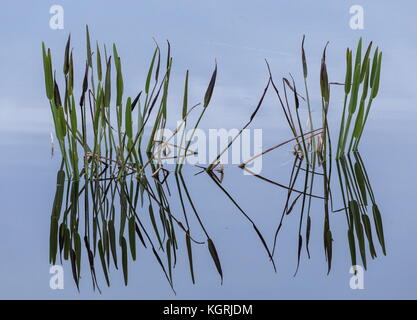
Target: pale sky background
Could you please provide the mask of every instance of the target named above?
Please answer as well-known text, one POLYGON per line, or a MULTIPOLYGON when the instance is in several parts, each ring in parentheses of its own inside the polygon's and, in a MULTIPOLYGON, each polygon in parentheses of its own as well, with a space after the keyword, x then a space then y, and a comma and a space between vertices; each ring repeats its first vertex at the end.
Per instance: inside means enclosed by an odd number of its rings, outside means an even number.
MULTIPOLYGON (((70 0, 41 1, 3 0, 0 12, 0 93, 0 191, 2 202, 0 230, 0 298, 154 298, 248 298, 274 299, 283 298, 417 298, 417 224, 414 182, 417 176, 413 162, 416 156, 417 48, 416 2, 411 0, 394 2, 374 0, 360 1, 248 1, 244 0, 214 1, 127 1, 70 0), (185 70, 190 69, 191 100, 200 102, 216 61, 219 69, 217 85, 210 108, 202 126, 206 128, 239 128, 248 119, 266 83, 267 73, 264 59, 268 60, 276 79, 291 72, 297 81, 301 81, 300 44, 305 33, 313 103, 317 102, 319 67, 323 46, 330 40, 327 56, 330 81, 343 81, 345 48, 355 46, 360 36, 367 42, 371 40, 383 50, 383 67, 380 93, 370 116, 366 149, 362 152, 373 180, 376 195, 383 208, 389 254, 370 263, 363 292, 349 289, 349 260, 345 237, 344 217, 335 218, 335 228, 342 234, 335 242, 334 271, 326 277, 319 229, 316 235, 315 255, 309 262, 305 259, 298 277, 292 277, 296 259, 294 232, 286 232, 291 244, 282 249, 278 264, 280 271, 274 274, 251 228, 237 216, 236 211, 205 177, 195 178, 197 187, 192 190, 202 209, 217 215, 215 219, 206 218, 221 251, 225 272, 225 283, 221 287, 209 257, 203 249, 197 256, 199 273, 197 286, 189 283, 186 265, 179 265, 176 275, 177 296, 173 296, 150 254, 143 253, 143 260, 131 266, 131 279, 129 287, 122 286, 121 274, 113 272, 113 287, 104 289, 102 296, 92 292, 88 271, 84 270, 81 295, 77 293, 67 264, 65 291, 53 291, 49 289, 48 241, 49 223, 58 158, 50 159, 50 136, 52 129, 49 106, 45 96, 41 52, 42 40, 51 48, 56 68, 60 71, 67 37, 71 32, 76 66, 83 66, 85 57, 85 24, 90 26, 91 40, 110 45, 116 41, 123 64, 125 93, 133 96, 142 88, 154 47, 153 37, 163 47, 167 39, 171 42, 174 65, 172 73, 171 104, 175 110, 179 109, 185 70), (364 6, 365 30, 352 30, 349 26, 349 7, 358 4, 364 6), (62 5, 65 13, 64 30, 50 30, 49 25, 49 8, 55 4, 62 5), (213 200, 207 202, 208 193, 213 200)), ((237 181, 236 194, 245 206, 271 234, 270 220, 281 210, 268 201, 283 198, 283 192, 260 184, 252 185, 239 173, 230 173, 230 181, 237 181)), ((264 129, 264 145, 268 146, 289 137, 283 118, 274 100, 269 97, 254 123, 255 127, 264 129)), ((339 119, 342 95, 335 90, 330 118, 339 119)), ((317 205, 317 225, 321 228, 320 209, 317 205)), ((83 71, 78 71, 76 81, 81 84, 83 71)), ((284 174, 289 169, 280 167, 284 174)))

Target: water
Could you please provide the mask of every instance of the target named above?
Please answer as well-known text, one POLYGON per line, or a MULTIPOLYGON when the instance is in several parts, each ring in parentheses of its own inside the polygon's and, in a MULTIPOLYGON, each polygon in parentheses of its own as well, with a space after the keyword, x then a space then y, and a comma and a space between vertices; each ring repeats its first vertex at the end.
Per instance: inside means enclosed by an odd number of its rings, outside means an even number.
MULTIPOLYGON (((414 235, 417 225, 414 183, 417 177, 412 165, 416 155, 415 140, 415 75, 408 72, 417 66, 412 58, 417 48, 411 40, 413 2, 409 2, 397 11, 402 17, 394 28, 378 20, 382 13, 390 11, 390 7, 371 0, 365 7, 367 25, 364 31, 353 31, 339 21, 348 15, 348 6, 329 4, 323 24, 309 27, 306 22, 298 24, 286 17, 300 14, 298 9, 288 4, 277 7, 270 3, 251 11, 246 3, 236 11, 226 7, 221 10, 188 4, 181 12, 196 14, 195 28, 188 29, 172 17, 151 31, 144 20, 133 26, 128 18, 133 10, 118 10, 109 4, 102 16, 95 16, 89 10, 95 4, 90 4, 77 14, 77 21, 70 18, 81 4, 66 5, 67 23, 65 31, 51 31, 48 27, 48 6, 30 5, 31 18, 26 14, 21 25, 10 20, 19 10, 18 4, 10 2, 6 5, 9 27, 1 31, 1 37, 8 46, 2 53, 0 69, 7 76, 0 80, 2 91, 0 128, 2 217, 0 228, 0 266, 0 298, 119 298, 160 299, 164 298, 275 299, 304 298, 416 298, 417 248, 414 235), (174 285, 177 295, 173 294, 150 250, 139 246, 137 262, 129 264, 129 285, 125 288, 121 271, 111 270, 111 288, 106 288, 98 260, 97 265, 102 293, 93 292, 86 257, 84 256, 80 293, 76 289, 68 262, 64 262, 65 290, 51 290, 49 286, 49 227, 56 175, 60 162, 58 150, 52 160, 48 133, 52 130, 47 102, 44 96, 39 42, 44 39, 57 55, 62 52, 67 32, 72 32, 78 56, 84 55, 82 26, 87 22, 92 26, 94 39, 117 42, 125 64, 132 64, 132 70, 144 70, 139 57, 149 58, 143 44, 150 48, 152 34, 161 40, 169 38, 179 58, 174 73, 175 82, 182 87, 183 68, 190 67, 195 73, 194 97, 198 100, 212 69, 212 62, 215 56, 219 63, 219 80, 208 116, 203 124, 204 128, 239 128, 247 121, 267 80, 267 75, 262 59, 267 57, 277 78, 291 71, 300 80, 299 46, 302 34, 306 33, 313 103, 317 105, 319 59, 324 41, 329 40, 328 64, 331 81, 342 81, 344 67, 341 63, 345 47, 354 45, 359 36, 374 40, 384 51, 383 72, 380 93, 371 112, 360 149, 383 218, 387 257, 383 256, 377 244, 378 259, 368 259, 368 270, 365 274, 365 290, 352 290, 349 285, 350 257, 346 234, 346 219, 343 213, 332 213, 330 217, 334 241, 332 271, 327 275, 322 236, 324 212, 322 202, 314 201, 311 213, 312 229, 309 261, 303 248, 299 271, 296 277, 299 208, 288 216, 279 237, 276 256, 277 274, 273 269, 264 249, 251 225, 206 174, 193 176, 199 169, 186 167, 184 175, 193 200, 218 251, 224 272, 223 286, 205 245, 193 250, 197 285, 191 283, 185 250, 180 249, 174 275, 174 285), (113 14, 122 21, 115 30, 103 22, 113 14), (125 30, 142 31, 139 43, 132 43, 125 30), (278 18, 266 19, 274 9, 278 18), (40 53, 27 56, 26 51, 40 53), (233 12, 233 19, 226 19, 233 12)), ((270 245, 285 201, 286 191, 250 176, 244 176, 237 167, 226 167, 223 185, 256 223, 270 245)), ((269 96, 254 122, 252 128, 263 128, 263 146, 269 147, 291 137, 278 106, 273 98, 269 96)), ((279 149, 264 157, 262 174, 286 184, 291 170, 290 148, 279 149)), ((340 116, 342 95, 336 87, 332 92, 333 104, 330 108, 330 120, 334 134, 340 116)), ((129 71, 126 80, 129 92, 137 91, 136 82, 143 83, 144 75, 129 71)), ((171 175, 172 210, 180 216, 181 211, 171 175)), ((342 207, 337 181, 333 182, 335 208, 342 207)), ((310 18, 322 16, 318 8, 306 2, 305 12, 311 12, 310 18)), ((167 15, 166 9, 158 9, 159 14, 167 15)), ((320 114, 316 106, 314 115, 318 119, 320 114)))

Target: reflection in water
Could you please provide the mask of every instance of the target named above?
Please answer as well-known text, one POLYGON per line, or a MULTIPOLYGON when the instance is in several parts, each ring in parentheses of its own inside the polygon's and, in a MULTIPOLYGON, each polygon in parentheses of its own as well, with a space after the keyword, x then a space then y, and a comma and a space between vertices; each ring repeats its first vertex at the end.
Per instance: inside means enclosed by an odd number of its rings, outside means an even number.
MULTIPOLYGON (((88 264, 94 289, 100 289, 97 277, 98 272, 102 273, 108 286, 110 286, 110 268, 121 269, 126 286, 128 282, 128 260, 136 261, 138 246, 151 250, 170 286, 174 289, 173 278, 173 271, 178 259, 186 259, 189 267, 190 280, 195 283, 193 252, 198 247, 206 247, 220 276, 223 277, 221 263, 214 243, 197 209, 199 204, 194 202, 190 190, 191 181, 187 181, 180 171, 169 176, 168 170, 160 166, 151 170, 163 170, 166 175, 152 178, 130 174, 122 182, 114 178, 116 166, 110 162, 95 180, 67 181, 63 167, 57 173, 57 184, 51 218, 50 241, 50 264, 68 261, 75 283, 79 286, 82 262, 88 264), (181 214, 170 210, 174 201, 178 202, 181 214), (183 245, 188 254, 182 258, 178 253, 183 245)), ((338 184, 334 183, 329 193, 332 195, 339 191, 342 196, 343 208, 333 210, 333 196, 329 197, 329 212, 345 212, 347 223, 347 241, 353 266, 357 264, 357 251, 359 253, 363 266, 367 266, 367 250, 373 260, 377 255, 377 241, 385 255, 385 247, 382 220, 370 180, 359 152, 336 161, 338 184), (368 213, 372 209, 372 224, 368 213)), ((304 206, 309 206, 303 235, 299 234, 300 241, 298 257, 299 260, 303 244, 310 259, 309 244, 311 228, 310 211, 310 202, 313 198, 327 205, 324 196, 297 189, 297 180, 301 178, 301 185, 308 174, 302 167, 303 159, 295 155, 288 186, 256 176, 274 186, 284 186, 287 197, 271 247, 255 223, 221 182, 214 172, 207 173, 211 179, 253 227, 268 255, 275 269, 274 257, 278 234, 282 227, 284 218, 299 208, 301 222, 304 206)), ((324 173, 310 170, 310 174, 323 178, 324 173)), ((331 259, 331 253, 325 257, 331 259)), ((326 238, 323 243, 326 249, 326 238)))
POLYGON ((362 159, 358 152, 353 152, 354 157, 353 162, 350 154, 349 156, 340 158, 337 162, 337 167, 340 184, 340 188, 344 205, 343 211, 345 211, 348 227, 348 232, 347 232, 352 264, 354 267, 356 264, 356 248, 358 247, 362 263, 366 270, 367 263, 366 261, 365 236, 369 246, 369 252, 373 260, 377 255, 373 237, 371 220, 368 215, 369 207, 371 207, 373 218, 375 232, 380 246, 384 255, 386 254, 382 220, 381 216, 371 184, 362 159))
MULTIPOLYGON (((110 286, 109 270, 113 267, 117 269, 122 268, 125 284, 128 284, 128 259, 136 260, 137 245, 152 250, 152 252, 173 290, 172 271, 176 264, 178 247, 185 243, 187 249, 191 281, 195 282, 193 266, 193 245, 207 245, 208 250, 221 277, 222 271, 216 248, 206 229, 193 201, 182 173, 175 173, 175 183, 184 217, 177 217, 170 209, 171 192, 166 175, 161 182, 157 175, 149 179, 144 173, 140 176, 130 175, 122 180, 117 180, 112 173, 115 166, 110 163, 99 175, 99 178, 87 180, 81 186, 79 181, 65 181, 65 171, 61 169, 57 174, 57 185, 51 218, 50 241, 50 263, 55 264, 57 259, 70 261, 74 282, 79 286, 81 270, 82 251, 86 251, 94 289, 99 287, 97 279, 97 265, 100 265, 108 286, 110 286), (204 236, 204 240, 196 240, 191 230, 187 209, 187 202, 204 236), (143 215, 146 210, 148 215, 143 215)), ((166 169, 161 166, 151 168, 155 172, 166 169)))

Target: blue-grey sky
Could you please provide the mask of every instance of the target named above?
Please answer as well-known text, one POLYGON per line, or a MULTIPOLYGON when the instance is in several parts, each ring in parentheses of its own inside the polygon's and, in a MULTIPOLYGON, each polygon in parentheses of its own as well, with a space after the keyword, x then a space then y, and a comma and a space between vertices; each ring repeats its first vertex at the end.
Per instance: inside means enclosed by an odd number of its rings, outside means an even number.
MULTIPOLYGON (((251 227, 204 176, 192 177, 193 168, 187 171, 190 180, 195 181, 192 192, 219 249, 225 273, 224 285, 220 286, 217 275, 206 250, 198 250, 195 257, 198 283, 193 286, 189 280, 185 256, 175 272, 177 298, 264 298, 417 298, 417 256, 415 187, 412 183, 417 177, 412 162, 417 154, 415 146, 416 126, 417 79, 416 2, 410 0, 398 2, 372 0, 362 1, 230 1, 89 1, 69 0, 41 1, 3 0, 1 9, 0 49, 0 191, 2 202, 0 232, 0 298, 175 298, 148 250, 142 251, 138 262, 130 265, 130 286, 124 288, 121 273, 113 272, 113 286, 104 289, 102 296, 92 292, 88 271, 84 268, 81 294, 77 293, 71 279, 70 269, 66 267, 65 290, 55 292, 49 288, 48 240, 49 223, 58 159, 50 157, 50 133, 52 129, 49 107, 45 96, 41 58, 41 41, 51 48, 57 70, 61 69, 65 42, 70 32, 77 70, 82 69, 85 57, 85 25, 89 24, 92 40, 109 45, 115 42, 123 62, 125 93, 133 96, 142 87, 154 47, 153 37, 163 47, 167 39, 171 43, 174 60, 170 101, 175 114, 179 107, 185 70, 190 69, 191 100, 200 102, 216 59, 219 70, 217 84, 210 109, 202 125, 206 128, 238 128, 248 119, 266 83, 267 73, 264 59, 268 60, 276 78, 292 73, 297 81, 301 80, 300 43, 305 33, 312 95, 317 103, 319 63, 324 45, 329 41, 327 55, 330 80, 343 82, 345 48, 354 46, 360 36, 383 49, 383 67, 380 93, 372 111, 362 152, 384 215, 388 256, 371 261, 365 280, 365 290, 350 290, 349 255, 345 237, 344 216, 332 215, 335 236, 334 271, 326 277, 321 235, 322 211, 320 202, 315 205, 312 259, 304 257, 298 277, 292 278, 296 262, 296 234, 297 220, 294 215, 282 235, 277 263, 279 271, 275 275, 251 227), (49 9, 54 3, 64 7, 64 30, 49 29, 49 9), (349 8, 355 4, 364 6, 364 30, 351 30, 349 8)), ((231 170, 225 181, 226 186, 233 187, 234 193, 271 239, 274 225, 283 203, 285 192, 231 170)), ((254 124, 258 128, 263 128, 265 147, 290 137, 275 99, 268 97, 254 124)), ((290 168, 284 165, 274 168, 274 161, 265 161, 266 170, 278 178, 286 179, 290 168)), ((338 122, 342 105, 342 94, 335 89, 330 117, 338 122)), ((286 163, 288 154, 276 155, 276 163, 286 163)), ((80 86, 82 79, 82 70, 75 76, 80 86)))

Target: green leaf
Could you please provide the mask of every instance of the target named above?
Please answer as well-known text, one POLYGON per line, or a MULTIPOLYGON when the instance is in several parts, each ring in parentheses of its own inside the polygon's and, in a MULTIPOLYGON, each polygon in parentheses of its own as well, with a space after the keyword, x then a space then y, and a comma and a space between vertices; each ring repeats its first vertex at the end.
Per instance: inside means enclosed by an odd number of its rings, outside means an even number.
POLYGON ((214 262, 217 270, 220 275, 221 279, 221 283, 223 283, 223 274, 221 265, 220 260, 218 256, 216 248, 213 242, 210 238, 207 239, 208 247, 209 251, 214 262))
POLYGON ((297 273, 299 266, 301 256, 301 252, 302 248, 303 239, 300 233, 298 237, 298 241, 297 258, 297 268, 296 273, 297 273))
POLYGON ((52 100, 54 96, 54 86, 52 68, 50 49, 48 49, 48 53, 46 53, 45 45, 43 41, 42 43, 43 61, 44 71, 45 85, 47 97, 50 100, 52 100))
POLYGON ((85 95, 88 89, 88 72, 89 68, 87 63, 86 62, 85 71, 82 88, 82 94, 81 96, 79 105, 82 106, 84 106, 85 102, 85 95))
POLYGON ((309 244, 311 232, 311 217, 309 216, 307 216, 306 234, 306 249, 309 257, 310 257, 309 250, 309 244))
POLYGON ((79 192, 78 194, 79 188, 79 182, 75 180, 72 184, 71 193, 71 211, 70 224, 71 232, 78 229, 77 228, 77 220, 78 204, 79 192))
POLYGON ((365 63, 364 67, 365 71, 365 75, 364 80, 365 80, 363 84, 363 89, 362 93, 361 100, 365 100, 367 96, 369 84, 369 78, 370 70, 369 72, 370 66, 370 59, 368 59, 365 63))
POLYGON ((355 240, 354 237, 353 228, 349 228, 348 231, 348 241, 350 250, 351 258, 351 262, 352 266, 353 266, 357 265, 356 258, 355 240))
POLYGON ((303 71, 303 75, 306 80, 308 73, 308 71, 306 57, 304 47, 305 36, 303 36, 301 49, 302 53, 302 59, 303 71))
POLYGON ((355 65, 354 73, 353 76, 352 91, 349 103, 349 112, 351 115, 355 113, 357 105, 359 87, 360 83, 360 63, 355 65))
POLYGON ((74 71, 73 54, 71 50, 69 64, 69 69, 68 86, 68 95, 72 95, 73 94, 74 80, 74 71))
POLYGON ((158 82, 159 75, 160 71, 161 59, 160 54, 160 50, 158 46, 157 45, 157 50, 158 54, 157 59, 157 64, 155 70, 155 81, 158 82))
POLYGON ((353 133, 352 132, 353 137, 358 138, 361 132, 363 126, 365 109, 365 101, 363 100, 361 100, 359 105, 358 114, 357 114, 354 128, 353 133))
POLYGON ((49 258, 50 264, 55 265, 56 263, 56 256, 58 248, 58 221, 54 218, 56 217, 51 216, 50 235, 50 247, 49 245, 50 251, 50 256, 49 258))
POLYGON ((123 236, 120 243, 122 251, 122 264, 124 280, 125 285, 127 286, 128 282, 128 262, 127 245, 126 240, 123 236))
POLYGON ((369 217, 365 214, 363 214, 362 217, 362 219, 366 235, 368 240, 371 257, 374 258, 377 256, 373 242, 371 227, 371 225, 369 217))
POLYGON ((58 118, 61 132, 62 133, 62 137, 65 137, 67 132, 67 128, 64 111, 63 108, 59 108, 57 111, 58 118))
POLYGON ((86 26, 86 38, 87 56, 87 60, 88 66, 92 68, 92 56, 90 40, 89 29, 87 24, 86 26))
POLYGON ((93 217, 93 239, 94 255, 96 254, 97 237, 98 233, 98 219, 97 217, 93 217))
POLYGON ((64 62, 63 71, 65 75, 67 75, 69 71, 70 63, 70 47, 71 35, 69 35, 65 49, 64 62))
POLYGON ((349 94, 350 90, 351 90, 352 78, 352 51, 348 49, 346 51, 346 67, 345 86, 345 94, 349 94))
POLYGON ((149 92, 150 83, 151 77, 153 70, 156 54, 158 50, 158 48, 156 48, 154 52, 153 56, 148 72, 146 82, 145 89, 145 93, 148 94, 149 92))
POLYGON ((57 83, 55 79, 54 80, 54 104, 56 108, 60 108, 62 105, 62 103, 59 88, 57 83))
POLYGON ((116 86, 117 92, 116 103, 117 107, 122 105, 123 87, 123 80, 121 66, 121 61, 119 56, 118 55, 117 50, 115 44, 113 44, 114 60, 116 68, 116 86))
POLYGON ((120 223, 119 240, 121 240, 121 238, 124 234, 127 218, 127 199, 126 195, 125 190, 123 187, 120 194, 120 223))
POLYGON ((168 239, 166 242, 166 250, 168 265, 168 272, 170 281, 172 284, 172 265, 171 248, 171 239, 168 239))
POLYGON ((57 173, 57 187, 53 204, 52 216, 57 220, 59 219, 62 206, 63 194, 64 190, 65 176, 65 171, 60 169, 57 173))
POLYGON ((328 103, 329 102, 330 94, 329 84, 327 71, 326 62, 326 53, 327 43, 326 46, 324 50, 323 51, 321 62, 320 79, 320 83, 321 93, 323 100, 328 103))
POLYGON ((109 234, 110 248, 112 255, 113 259, 116 269, 118 269, 117 260, 116 240, 116 239, 114 223, 114 220, 110 220, 108 223, 108 230, 109 234))
POLYGON ((99 46, 97 41, 96 45, 97 57, 96 55, 97 63, 97 70, 98 80, 101 81, 102 79, 102 71, 101 56, 99 46))
POLYGON ((102 237, 103 243, 103 250, 106 256, 107 260, 107 265, 110 266, 110 247, 109 234, 107 225, 106 221, 103 220, 103 226, 102 224, 103 232, 103 239, 102 237))
POLYGON ((66 228, 64 234, 64 259, 67 260, 68 260, 70 251, 71 249, 71 245, 70 232, 68 228, 66 228))
POLYGON ((185 120, 186 118, 188 106, 188 84, 189 72, 187 69, 186 75, 184 89, 183 105, 182 112, 182 119, 185 120))
POLYGON ((65 234, 66 226, 64 222, 59 226, 59 247, 61 259, 62 261, 62 253, 64 249, 65 239, 65 234))
POLYGON ((380 77, 382 58, 382 52, 380 52, 379 55, 377 67, 373 84, 371 96, 373 100, 377 95, 379 90, 380 77))
POLYGON ((74 140, 76 139, 77 129, 77 118, 75 106, 75 102, 74 97, 72 97, 70 113, 71 128, 72 134, 74 140))
POLYGON ((368 203, 367 200, 366 184, 364 174, 358 162, 356 162, 354 166, 355 176, 358 183, 362 198, 364 204, 366 207, 368 203))
POLYGON ((351 200, 349 203, 349 209, 352 213, 354 221, 355 228, 359 246, 362 262, 364 265, 365 270, 366 268, 366 256, 365 249, 364 234, 360 216, 358 204, 356 200, 351 200))
POLYGON ((106 69, 105 84, 104 107, 108 107, 110 106, 111 92, 111 57, 108 58, 106 69))
POLYGON ((372 89, 374 81, 376 72, 378 67, 378 61, 379 51, 378 47, 377 47, 374 53, 372 65, 371 75, 370 80, 370 86, 372 89))
POLYGON ((79 281, 77 273, 76 258, 76 254, 74 250, 72 249, 70 249, 70 250, 71 268, 74 281, 75 281, 77 288, 78 292, 79 290, 79 281))
POLYGON ((107 269, 106 264, 104 251, 103 246, 101 239, 98 242, 98 249, 101 263, 105 278, 108 286, 110 286, 110 283, 107 269))
POLYGON ((362 46, 362 38, 360 38, 358 44, 356 53, 355 62, 355 67, 358 66, 360 67, 361 66, 362 46))
POLYGON ((366 64, 368 61, 372 45, 372 42, 370 42, 366 51, 363 61, 362 65, 360 81, 362 82, 364 79, 365 75, 367 71, 366 70, 366 64))
POLYGON ((162 247, 162 241, 159 232, 156 222, 154 213, 153 208, 151 204, 150 203, 148 208, 149 212, 149 216, 154 230, 158 240, 160 247, 162 247))
POLYGON ((129 240, 131 255, 133 260, 135 261, 136 259, 136 237, 135 230, 136 232, 135 216, 133 216, 129 218, 129 240))
POLYGON ((333 240, 331 230, 327 226, 325 230, 324 233, 324 239, 326 255, 328 266, 328 274, 330 273, 332 260, 332 255, 333 251, 332 244, 333 240))
POLYGON ((79 234, 77 233, 79 232, 75 232, 74 235, 74 249, 76 260, 77 269, 77 274, 78 282, 80 278, 81 262, 81 239, 79 234))
POLYGON ((189 263, 190 271, 193 284, 195 284, 195 280, 193 264, 192 249, 191 243, 191 239, 189 233, 189 231, 187 231, 186 234, 186 241, 187 251, 189 263))
POLYGON ((101 106, 103 101, 103 92, 101 88, 99 88, 98 91, 96 103, 96 106, 94 116, 94 130, 95 136, 97 136, 99 124, 101 119, 100 114, 102 110, 101 106))
POLYGON ((129 139, 132 139, 133 134, 132 131, 132 109, 131 104, 131 100, 130 96, 127 100, 125 112, 125 126, 126 134, 129 139))
POLYGON ((206 108, 209 104, 214 90, 217 74, 217 62, 215 65, 215 69, 213 73, 207 89, 204 98, 204 108, 206 108))
POLYGON ((378 239, 383 251, 383 254, 386 255, 386 250, 384 236, 383 226, 382 219, 378 206, 375 204, 373 204, 372 208, 374 221, 376 229, 378 239))

